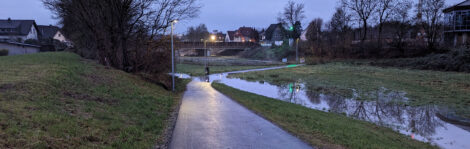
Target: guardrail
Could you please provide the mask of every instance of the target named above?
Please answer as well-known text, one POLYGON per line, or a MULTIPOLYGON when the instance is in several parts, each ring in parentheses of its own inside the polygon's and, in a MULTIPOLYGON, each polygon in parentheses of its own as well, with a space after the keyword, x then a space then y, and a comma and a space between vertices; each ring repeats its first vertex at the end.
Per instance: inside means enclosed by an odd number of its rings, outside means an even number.
MULTIPOLYGON (((244 48, 255 47, 260 46, 260 44, 251 42, 206 42, 206 47, 213 48, 244 48)), ((176 42, 175 45, 178 48, 204 48, 204 42, 176 42)))

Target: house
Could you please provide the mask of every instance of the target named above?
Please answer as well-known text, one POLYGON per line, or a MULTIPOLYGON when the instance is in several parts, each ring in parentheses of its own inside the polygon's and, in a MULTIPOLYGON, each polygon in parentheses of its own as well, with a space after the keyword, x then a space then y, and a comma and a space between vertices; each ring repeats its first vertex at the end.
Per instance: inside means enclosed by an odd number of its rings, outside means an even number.
POLYGON ((224 34, 221 32, 216 31, 218 30, 214 30, 212 34, 211 32, 211 36, 214 36, 215 38, 215 42, 225 42, 226 40, 226 34, 224 34))
POLYGON ((65 37, 61 32, 59 27, 50 25, 38 25, 38 30, 41 35, 40 39, 45 40, 57 40, 63 43, 67 43, 68 41, 65 37))
POLYGON ((282 24, 271 24, 266 30, 261 33, 261 45, 268 46, 274 44, 278 46, 282 45, 284 40, 287 39, 288 35, 288 33, 286 29, 284 28, 282 24))
POLYGON ((467 1, 462 2, 450 7, 443 10, 445 18, 444 39, 445 44, 449 46, 454 46, 469 45, 470 43, 469 35, 470 31, 470 0, 465 0, 467 1))
POLYGON ((240 27, 238 30, 234 31, 228 31, 227 34, 226 38, 226 42, 258 42, 259 38, 259 34, 257 30, 256 32, 256 29, 248 27, 240 27))
POLYGON ((9 18, 6 20, 0 20, 0 40, 7 41, 23 42, 29 39, 36 40, 38 40, 40 36, 40 33, 38 32, 38 28, 34 20, 13 20, 9 18))
POLYGON ((236 31, 227 31, 226 38, 225 37, 225 42, 234 42, 235 38, 235 35, 236 31))

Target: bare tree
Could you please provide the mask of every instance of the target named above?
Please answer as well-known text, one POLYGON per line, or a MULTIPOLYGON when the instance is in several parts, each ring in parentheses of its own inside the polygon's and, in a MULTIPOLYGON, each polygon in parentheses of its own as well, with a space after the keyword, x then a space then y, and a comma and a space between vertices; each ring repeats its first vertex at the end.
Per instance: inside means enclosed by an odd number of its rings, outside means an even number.
POLYGON ((153 9, 150 14, 149 17, 150 20, 153 20, 153 22, 149 24, 151 26, 152 40, 155 35, 160 34, 166 32, 169 27, 172 20, 184 20, 193 18, 197 16, 200 8, 202 8, 197 4, 197 0, 153 0, 152 7, 153 9))
POLYGON ((306 17, 304 13, 305 13, 304 9, 305 5, 302 3, 297 3, 291 0, 289 0, 283 11, 283 12, 280 13, 277 19, 278 19, 278 22, 284 24, 284 25, 288 25, 292 27, 295 27, 295 23, 297 22, 301 22, 306 17))
MULTIPOLYGON (((311 52, 312 54, 315 53, 316 50, 321 50, 320 46, 321 42, 321 36, 322 32, 323 20, 320 18, 316 18, 310 23, 307 29, 307 34, 306 34, 308 42, 309 42, 312 50, 311 52)), ((320 53, 322 53, 321 51, 320 53)))
POLYGON ((338 7, 333 15, 331 20, 329 24, 330 28, 331 31, 341 33, 339 32, 344 32, 350 29, 351 27, 350 28, 351 15, 347 14, 343 7, 338 7))
POLYGON ((378 1, 376 0, 341 0, 342 5, 347 8, 353 12, 354 12, 356 19, 361 22, 363 30, 362 40, 363 42, 366 40, 367 36, 367 32, 369 20, 373 15, 375 11, 378 4, 378 1))
POLYGON ((393 12, 393 7, 396 7, 397 3, 396 4, 397 0, 378 0, 377 8, 378 22, 378 44, 379 48, 381 48, 382 38, 383 26, 385 22, 389 21, 390 17, 394 11, 393 12))
POLYGON ((307 39, 310 41, 316 41, 320 39, 321 37, 322 28, 323 24, 323 20, 320 18, 316 18, 310 23, 307 29, 307 39))
POLYGON ((443 11, 442 11, 445 7, 445 0, 424 0, 421 7, 422 7, 422 14, 424 18, 423 22, 420 24, 425 31, 426 35, 428 48, 433 51, 436 47, 441 38, 442 20, 443 15, 443 11))
POLYGON ((208 39, 210 33, 209 32, 205 24, 200 24, 199 26, 193 27, 189 27, 186 36, 186 38, 191 41, 196 42, 201 41, 201 39, 208 39))
POLYGON ((400 3, 400 5, 396 5, 393 9, 394 12, 390 19, 394 22, 395 22, 395 36, 393 45, 401 51, 402 55, 405 55, 404 50, 404 43, 405 45, 404 39, 405 37, 409 32, 412 27, 412 20, 410 19, 410 15, 409 13, 412 8, 412 1, 408 0, 398 0, 398 3, 400 3))
POLYGON ((329 41, 329 45, 331 45, 331 47, 330 51, 332 51, 334 56, 338 56, 338 52, 345 54, 345 49, 349 43, 347 43, 347 40, 349 35, 348 34, 351 30, 351 25, 350 27, 351 19, 351 15, 347 13, 346 12, 344 7, 337 7, 336 11, 332 17, 330 22, 327 25, 329 31, 327 36, 329 41))
POLYGON ((187 19, 196 16, 199 8, 195 0, 98 0, 42 0, 46 7, 53 11, 63 27, 65 33, 73 42, 78 49, 85 49, 91 57, 97 59, 103 64, 112 66, 127 71, 139 71, 139 68, 160 68, 158 67, 141 67, 142 63, 142 58, 137 56, 149 49, 156 49, 149 46, 158 44, 149 44, 149 42, 155 42, 155 36, 164 34, 171 21, 177 19, 187 19))

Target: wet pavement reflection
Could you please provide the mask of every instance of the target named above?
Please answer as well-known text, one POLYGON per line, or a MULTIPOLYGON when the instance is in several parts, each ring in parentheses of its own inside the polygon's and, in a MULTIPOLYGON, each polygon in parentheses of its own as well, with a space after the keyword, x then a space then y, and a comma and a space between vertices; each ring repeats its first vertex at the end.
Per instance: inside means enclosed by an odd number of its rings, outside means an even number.
MULTIPOLYGON (((439 107, 435 105, 430 105, 414 107, 404 104, 409 100, 406 96, 406 92, 394 91, 383 88, 373 92, 367 93, 372 99, 367 101, 359 100, 359 94, 356 90, 352 89, 352 97, 347 98, 335 95, 325 94, 312 88, 300 81, 279 85, 275 85, 261 81, 248 81, 237 78, 229 78, 227 73, 222 74, 216 74, 198 78, 202 81, 208 81, 206 82, 216 81, 241 90, 297 104, 310 108, 327 112, 332 112, 342 114, 360 120, 372 122, 382 126, 391 128, 414 139, 435 144, 443 148, 459 148, 466 149, 470 148, 470 131, 469 127, 461 124, 449 121, 449 119, 454 119, 455 116, 450 108, 439 107)), ((231 73, 243 73, 249 71, 239 71, 231 73)), ((258 69, 254 71, 259 71, 263 69, 258 69)), ((464 122, 469 120, 463 120, 464 122)))

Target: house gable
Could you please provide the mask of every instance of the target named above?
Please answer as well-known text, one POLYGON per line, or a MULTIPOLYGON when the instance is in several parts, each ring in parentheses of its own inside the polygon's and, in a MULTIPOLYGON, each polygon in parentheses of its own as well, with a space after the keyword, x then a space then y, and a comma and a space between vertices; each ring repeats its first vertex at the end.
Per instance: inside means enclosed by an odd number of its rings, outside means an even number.
POLYGON ((35 25, 32 25, 29 32, 24 40, 26 40, 31 39, 36 40, 40 39, 38 37, 38 33, 37 29, 35 25))
POLYGON ((61 42, 67 42, 67 40, 60 31, 57 31, 55 35, 54 34, 53 39, 57 40, 61 42))
POLYGON ((34 20, 16 20, 9 19, 5 20, 0 20, 0 38, 5 39, 13 40, 16 41, 21 40, 23 41, 29 39, 35 39, 37 40, 39 35, 38 31, 37 26, 34 20))

